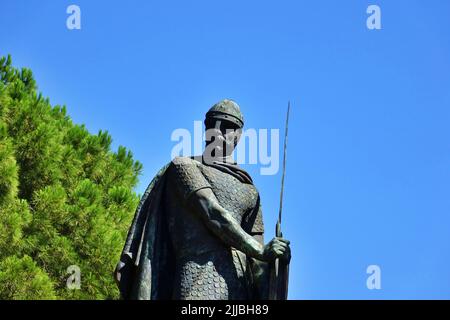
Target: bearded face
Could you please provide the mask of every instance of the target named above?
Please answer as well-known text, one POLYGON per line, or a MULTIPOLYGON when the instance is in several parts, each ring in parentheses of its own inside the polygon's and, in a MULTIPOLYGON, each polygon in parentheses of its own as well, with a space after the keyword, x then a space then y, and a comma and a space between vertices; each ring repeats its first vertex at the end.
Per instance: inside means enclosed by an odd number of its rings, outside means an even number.
POLYGON ((242 133, 242 128, 232 122, 227 120, 222 120, 213 118, 205 120, 206 134, 206 145, 205 152, 204 156, 209 157, 212 159, 217 159, 227 157, 231 155, 235 148, 238 143, 242 133))

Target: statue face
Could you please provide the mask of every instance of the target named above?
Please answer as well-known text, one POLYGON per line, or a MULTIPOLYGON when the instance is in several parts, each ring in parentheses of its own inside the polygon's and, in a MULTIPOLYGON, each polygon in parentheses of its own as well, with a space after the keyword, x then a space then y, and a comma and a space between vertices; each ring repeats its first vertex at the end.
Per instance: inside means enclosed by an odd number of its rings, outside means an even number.
POLYGON ((232 122, 225 120, 209 119, 205 122, 206 130, 206 147, 205 152, 206 156, 210 156, 213 158, 218 158, 223 157, 230 156, 238 143, 242 133, 242 129, 238 126, 232 122))

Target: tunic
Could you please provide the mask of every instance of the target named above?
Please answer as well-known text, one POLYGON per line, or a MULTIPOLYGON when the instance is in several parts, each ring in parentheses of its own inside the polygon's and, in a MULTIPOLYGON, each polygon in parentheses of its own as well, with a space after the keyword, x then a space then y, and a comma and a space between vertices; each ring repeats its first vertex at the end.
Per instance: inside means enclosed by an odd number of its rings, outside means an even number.
POLYGON ((226 245, 221 239, 210 231, 199 215, 188 208, 186 202, 190 195, 200 189, 209 188, 213 191, 220 205, 229 212, 236 221, 249 235, 254 236, 263 244, 263 230, 262 214, 259 201, 259 193, 253 184, 243 182, 236 177, 223 171, 190 158, 178 157, 173 160, 167 170, 167 176, 165 204, 168 232, 174 256, 175 266, 172 298, 184 300, 198 299, 207 300, 232 300, 251 299, 252 291, 252 275, 246 255, 236 249, 226 245))

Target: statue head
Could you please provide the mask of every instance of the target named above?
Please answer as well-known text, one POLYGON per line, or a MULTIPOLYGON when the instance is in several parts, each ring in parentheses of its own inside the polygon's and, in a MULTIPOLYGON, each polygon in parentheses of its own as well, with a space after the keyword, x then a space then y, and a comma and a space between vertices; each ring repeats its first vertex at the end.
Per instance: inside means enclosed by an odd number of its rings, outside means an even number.
POLYGON ((232 153, 239 141, 244 123, 244 120, 238 104, 232 100, 228 99, 225 99, 213 105, 206 114, 205 120, 206 136, 206 145, 205 154, 217 160, 221 158, 229 157, 232 153))

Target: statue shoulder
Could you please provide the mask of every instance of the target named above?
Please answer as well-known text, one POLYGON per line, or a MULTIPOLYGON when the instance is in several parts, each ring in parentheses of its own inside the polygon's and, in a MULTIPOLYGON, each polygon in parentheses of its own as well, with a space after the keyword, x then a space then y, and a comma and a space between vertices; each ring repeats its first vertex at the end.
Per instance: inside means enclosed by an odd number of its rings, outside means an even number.
POLYGON ((202 164, 198 161, 190 157, 181 156, 177 156, 169 163, 177 167, 182 166, 197 166, 202 164))
POLYGON ((190 194, 191 194, 200 189, 206 188, 210 188, 209 184, 203 175, 199 167, 203 164, 189 157, 176 157, 171 161, 170 166, 173 168, 170 170, 171 174, 171 179, 175 184, 178 191, 182 194, 184 198, 188 198, 190 194))

